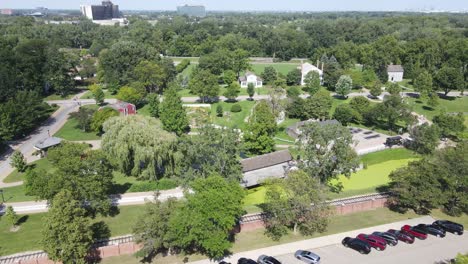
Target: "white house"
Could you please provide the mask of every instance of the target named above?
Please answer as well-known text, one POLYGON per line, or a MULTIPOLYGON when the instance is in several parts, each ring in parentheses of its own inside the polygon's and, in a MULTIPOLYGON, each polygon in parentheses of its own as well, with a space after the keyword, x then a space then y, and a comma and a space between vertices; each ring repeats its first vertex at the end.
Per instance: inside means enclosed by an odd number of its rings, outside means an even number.
POLYGON ((305 84, 305 78, 309 72, 314 71, 318 72, 320 77, 321 84, 323 84, 323 63, 322 65, 322 69, 320 69, 318 68, 319 64, 317 62, 317 66, 315 66, 309 63, 304 63, 297 69, 300 69, 302 74, 301 81, 301 85, 304 86, 305 84))
POLYGON ((262 78, 258 77, 258 76, 251 72, 246 72, 244 76, 239 77, 239 81, 241 88, 247 88, 250 83, 254 84, 255 88, 259 88, 263 86, 263 82, 262 78))
POLYGON ((388 77, 388 81, 391 82, 399 82, 403 81, 404 70, 402 66, 400 65, 388 65, 387 69, 388 77))

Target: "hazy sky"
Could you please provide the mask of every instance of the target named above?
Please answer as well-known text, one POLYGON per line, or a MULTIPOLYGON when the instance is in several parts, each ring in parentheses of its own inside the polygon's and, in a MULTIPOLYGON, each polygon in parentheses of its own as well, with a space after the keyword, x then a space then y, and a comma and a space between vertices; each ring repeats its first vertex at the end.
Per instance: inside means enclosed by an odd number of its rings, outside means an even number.
MULTIPOLYGON (((188 4, 202 4, 206 6, 208 10, 273 10, 281 11, 285 10, 298 11, 345 11, 349 10, 364 11, 421 10, 419 9, 468 10, 468 0, 324 0, 238 0, 150 0, 113 0, 114 4, 118 4, 121 10, 129 9, 138 10, 148 9, 149 10, 175 10, 177 5, 188 4)), ((79 4, 98 4, 101 0, 0 0, 0 8, 33 8, 39 6, 43 6, 52 9, 79 9, 79 4)))

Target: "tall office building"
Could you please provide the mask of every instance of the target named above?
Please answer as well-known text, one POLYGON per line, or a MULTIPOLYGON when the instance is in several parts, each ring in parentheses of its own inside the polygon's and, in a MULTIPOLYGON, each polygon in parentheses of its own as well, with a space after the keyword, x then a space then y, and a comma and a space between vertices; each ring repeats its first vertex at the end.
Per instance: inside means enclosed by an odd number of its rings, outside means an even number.
POLYGON ((111 1, 102 1, 102 5, 84 5, 80 6, 81 13, 88 18, 92 20, 110 20, 114 18, 119 18, 120 14, 118 5, 114 5, 111 1))
POLYGON ((185 15, 199 17, 205 17, 206 15, 206 11, 204 6, 200 5, 186 5, 182 6, 178 6, 177 8, 177 11, 179 15, 185 15))

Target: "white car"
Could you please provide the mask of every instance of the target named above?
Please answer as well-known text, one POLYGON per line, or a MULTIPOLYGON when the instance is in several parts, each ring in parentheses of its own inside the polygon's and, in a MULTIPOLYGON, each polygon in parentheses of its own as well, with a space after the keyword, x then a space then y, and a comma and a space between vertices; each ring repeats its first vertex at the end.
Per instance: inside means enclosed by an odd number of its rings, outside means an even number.
POLYGON ((297 252, 296 250, 295 256, 297 259, 302 261, 308 264, 318 264, 320 261, 320 256, 312 252, 303 250, 298 250, 297 252))

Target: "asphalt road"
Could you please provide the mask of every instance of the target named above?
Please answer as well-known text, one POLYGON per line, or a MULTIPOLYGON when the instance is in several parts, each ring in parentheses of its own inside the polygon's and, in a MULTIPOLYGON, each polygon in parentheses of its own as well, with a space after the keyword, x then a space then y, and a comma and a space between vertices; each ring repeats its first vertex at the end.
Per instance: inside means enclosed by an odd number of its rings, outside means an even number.
MULTIPOLYGON (((453 258, 459 253, 468 253, 468 235, 466 232, 463 236, 459 236, 448 233, 445 238, 437 238, 433 236, 429 236, 426 240, 417 240, 412 244, 400 243, 394 247, 388 247, 383 251, 377 251, 373 249, 369 255, 362 255, 356 251, 345 247, 340 244, 313 249, 307 249, 321 256, 321 264, 334 263, 334 264, 361 263, 384 264, 397 263, 401 264, 446 263, 453 258)), ((305 263, 298 260, 291 253, 286 255, 277 256, 278 260, 285 264, 301 264, 305 263)))

